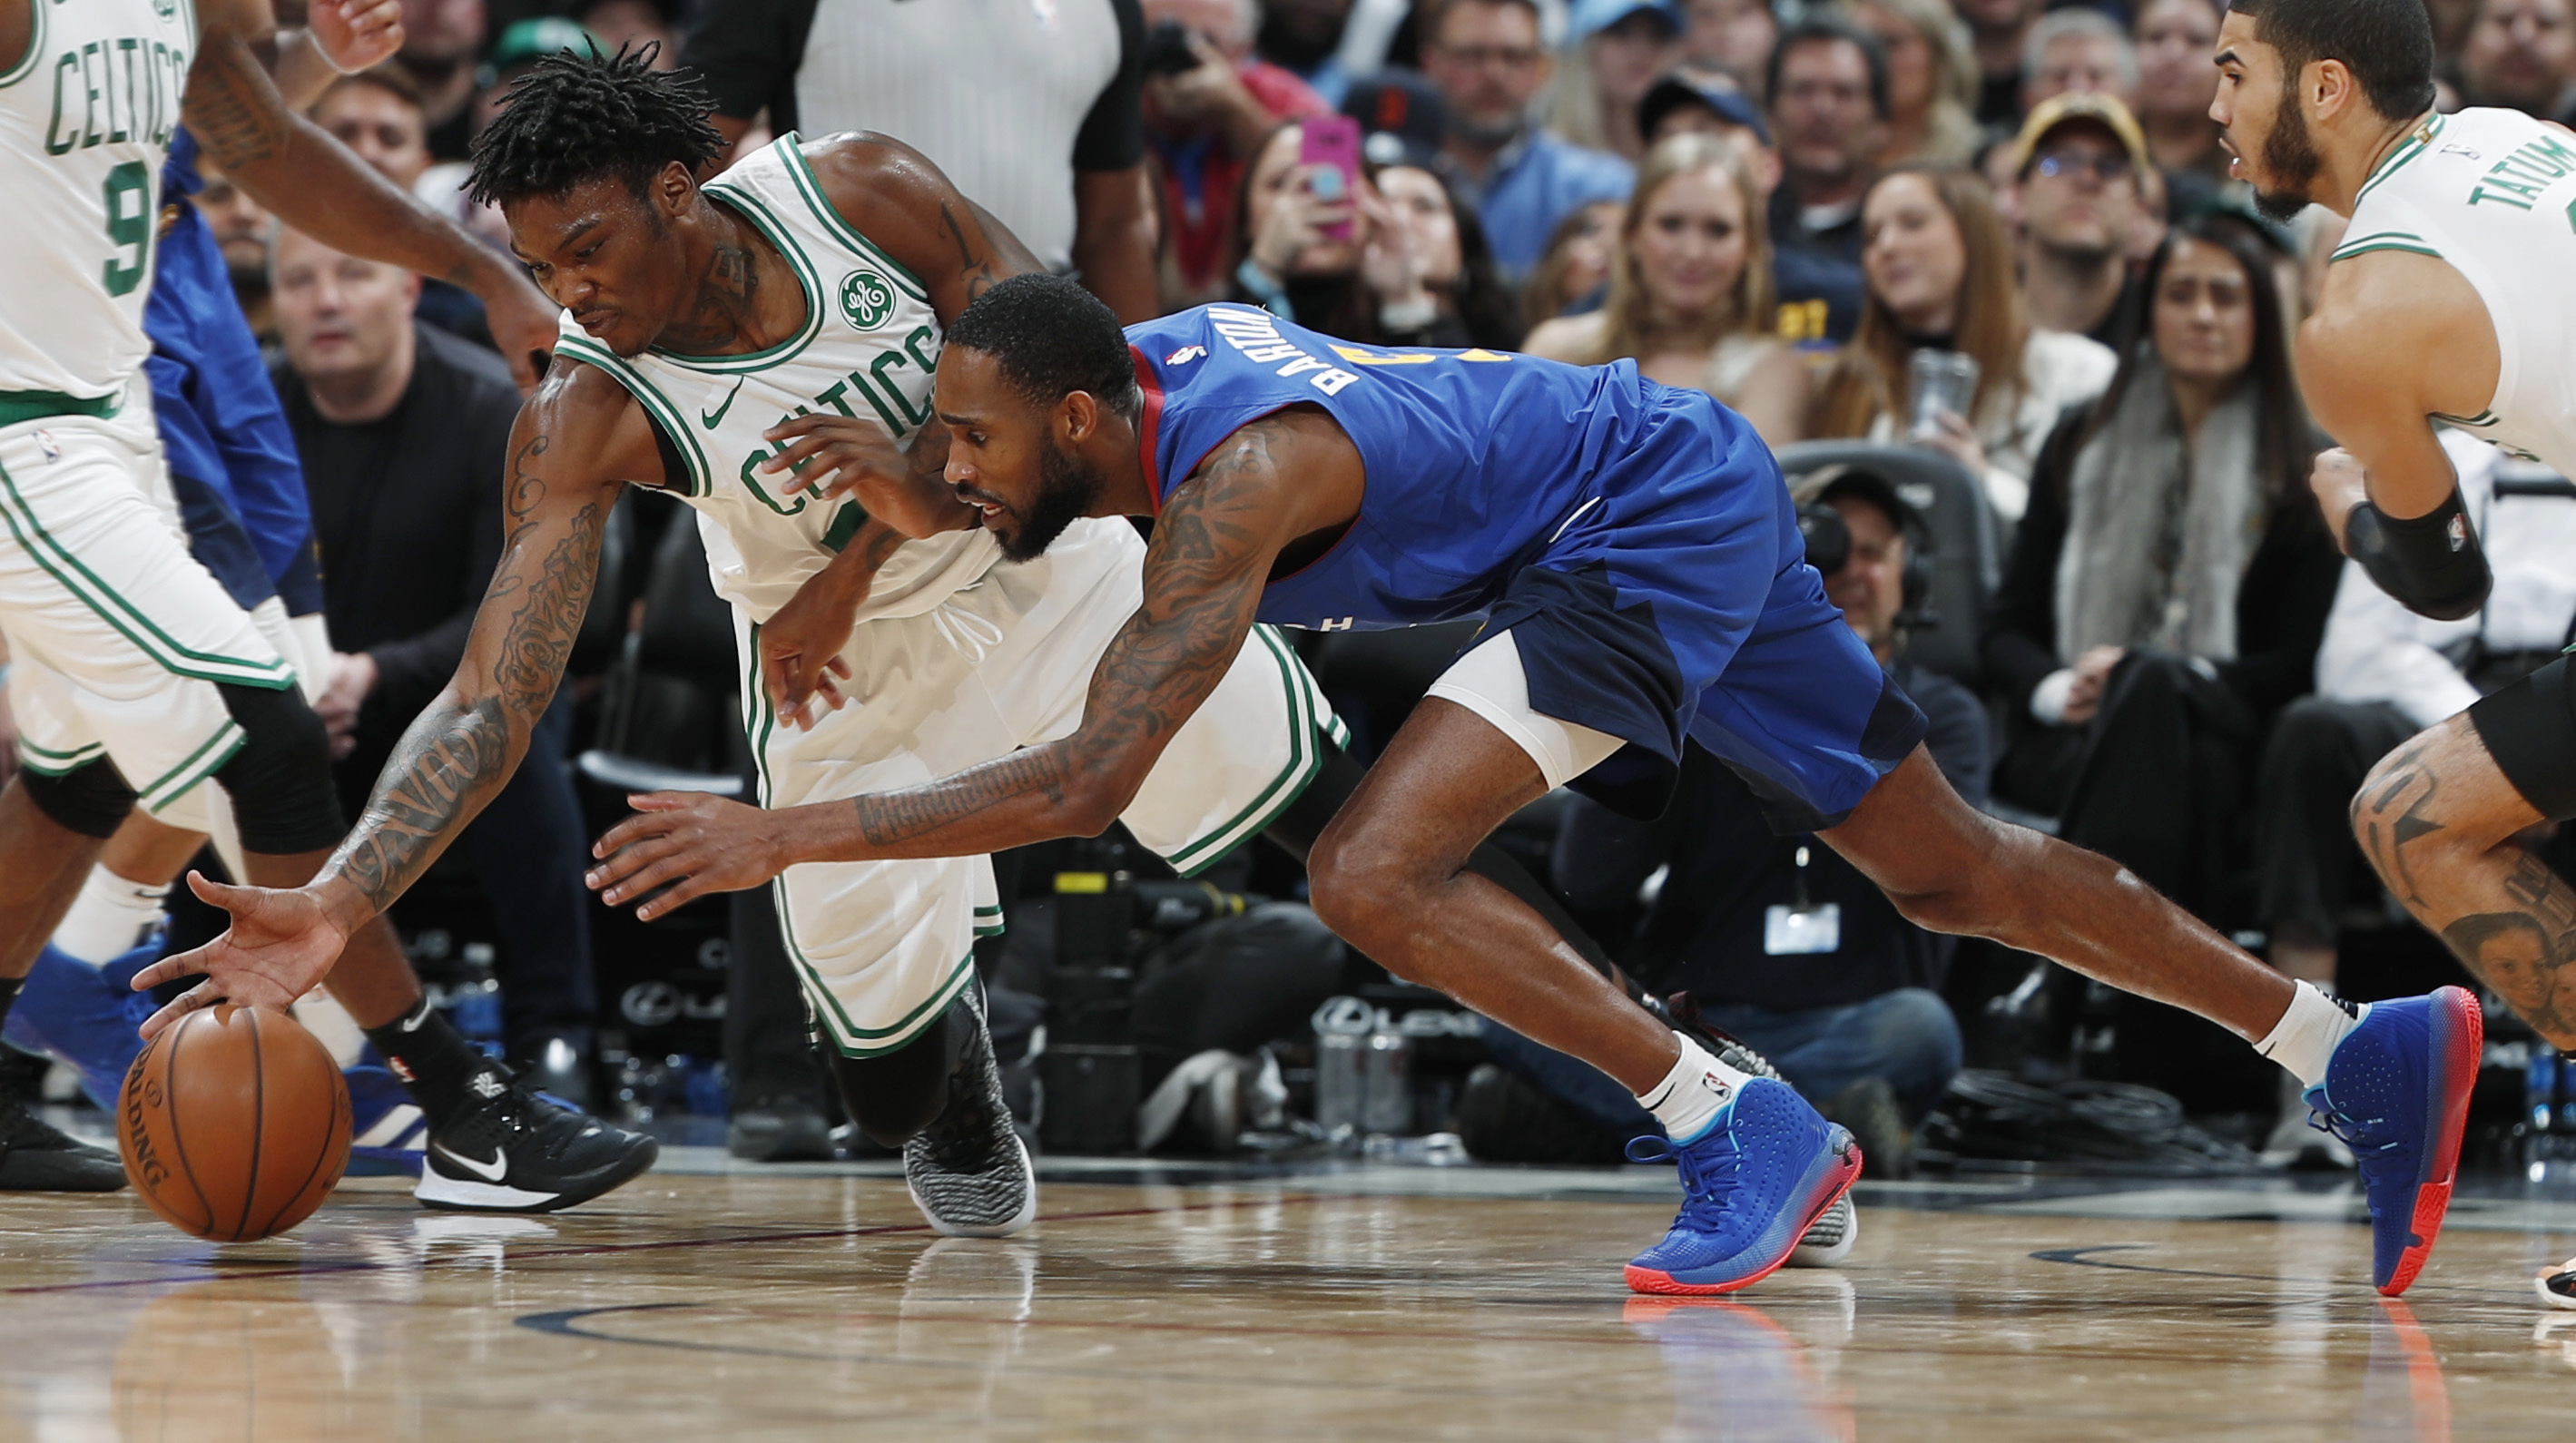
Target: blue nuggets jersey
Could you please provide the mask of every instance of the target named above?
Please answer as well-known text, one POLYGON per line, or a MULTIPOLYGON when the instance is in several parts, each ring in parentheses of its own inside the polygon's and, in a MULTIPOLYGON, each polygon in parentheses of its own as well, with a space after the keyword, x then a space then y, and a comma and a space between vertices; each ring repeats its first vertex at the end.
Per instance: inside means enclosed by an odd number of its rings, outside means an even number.
POLYGON ((1750 500, 1780 489, 1777 472, 1750 426, 1700 393, 1676 391, 1642 379, 1629 361, 1590 369, 1490 351, 1392 351, 1351 346, 1248 307, 1219 305, 1193 309, 1127 329, 1146 394, 1140 432, 1159 498, 1170 493, 1227 434, 1290 404, 1316 404, 1335 419, 1361 453, 1368 480, 1362 507, 1349 532, 1323 559, 1268 586, 1258 616, 1274 624, 1336 630, 1412 626, 1484 614, 1499 601, 1509 578, 1604 500, 1604 488, 1655 481, 1632 464, 1679 407, 1712 429, 1716 451, 1737 453, 1742 463, 1722 479, 1717 455, 1702 455, 1694 485, 1731 479, 1750 500))
POLYGON ((1921 739, 1922 720, 1823 595, 1774 458, 1750 425, 1705 394, 1648 383, 1628 361, 1591 369, 1484 351, 1400 351, 1351 346, 1243 306, 1209 306, 1128 329, 1144 394, 1138 441, 1159 502, 1232 433, 1262 416, 1300 403, 1322 408, 1360 452, 1367 480, 1359 511, 1345 534, 1313 564, 1267 583, 1257 615, 1265 622, 1332 631, 1403 627, 1481 615, 1490 634, 1510 632, 1536 712, 1614 735, 1633 745, 1573 785, 1639 816, 1658 812, 1688 736, 1743 775, 1780 831, 1830 827, 1921 739))

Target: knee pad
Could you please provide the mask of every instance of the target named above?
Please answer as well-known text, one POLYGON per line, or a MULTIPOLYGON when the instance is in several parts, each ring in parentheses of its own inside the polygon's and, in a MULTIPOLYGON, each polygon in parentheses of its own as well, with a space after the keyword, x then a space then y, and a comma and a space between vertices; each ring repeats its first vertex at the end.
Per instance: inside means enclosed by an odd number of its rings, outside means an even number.
POLYGON ((20 776, 30 800, 48 819, 76 834, 102 840, 112 837, 134 808, 137 796, 111 761, 101 757, 57 776, 22 767, 20 776))
POLYGON ((228 712, 244 733, 243 744, 215 775, 230 797, 244 850, 269 855, 295 855, 328 849, 338 843, 347 832, 332 777, 329 739, 325 725, 295 688, 273 689, 219 683, 228 712))
POLYGON ((830 1053, 829 1062, 846 1110, 862 1134, 881 1146, 897 1149, 936 1120, 949 1101, 950 1079, 962 1059, 975 1019, 964 998, 952 1002, 940 1019, 897 1050, 864 1059, 830 1053))

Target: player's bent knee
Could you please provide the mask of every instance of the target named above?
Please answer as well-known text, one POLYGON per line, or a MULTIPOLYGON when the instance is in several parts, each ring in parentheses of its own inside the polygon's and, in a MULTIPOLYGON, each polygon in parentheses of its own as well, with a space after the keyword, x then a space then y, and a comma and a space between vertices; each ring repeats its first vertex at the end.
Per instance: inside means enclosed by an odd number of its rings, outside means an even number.
POLYGON ((831 1068, 845 1108, 862 1135, 881 1147, 898 1148, 935 1122, 950 1098, 950 1078, 963 1056, 976 1020, 963 1000, 953 1002, 939 1020, 894 1051, 860 1059, 832 1052, 831 1068))
POLYGON ((252 853, 292 856, 326 849, 337 844, 346 831, 332 775, 329 737, 325 725, 295 688, 272 689, 220 684, 227 710, 243 732, 243 744, 215 775, 231 799, 243 847, 252 853))
POLYGON ((78 835, 103 840, 113 836, 130 814, 138 797, 112 763, 103 757, 60 774, 50 775, 28 768, 20 771, 21 784, 36 809, 57 825, 78 835))

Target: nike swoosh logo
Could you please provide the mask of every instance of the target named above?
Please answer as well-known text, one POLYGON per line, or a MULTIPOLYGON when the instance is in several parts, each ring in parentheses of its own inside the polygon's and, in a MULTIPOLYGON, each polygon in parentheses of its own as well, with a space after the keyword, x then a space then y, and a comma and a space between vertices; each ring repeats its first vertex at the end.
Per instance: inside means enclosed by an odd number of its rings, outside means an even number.
POLYGON ((442 1144, 433 1144, 434 1149, 442 1156, 489 1182, 499 1184, 507 1172, 506 1155, 497 1146, 490 1162, 486 1163, 464 1156, 442 1144))
POLYGON ((706 428, 712 430, 720 424, 738 395, 742 385, 742 379, 738 377, 722 404, 711 415, 702 410, 702 422, 706 428))

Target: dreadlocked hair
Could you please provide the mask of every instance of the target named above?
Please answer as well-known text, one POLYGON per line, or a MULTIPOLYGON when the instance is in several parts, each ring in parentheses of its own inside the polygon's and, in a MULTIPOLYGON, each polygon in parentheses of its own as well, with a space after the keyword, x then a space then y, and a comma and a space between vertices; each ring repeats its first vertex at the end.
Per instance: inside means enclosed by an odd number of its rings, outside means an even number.
POLYGON ((558 200, 577 185, 604 175, 618 176, 640 197, 654 176, 675 160, 693 173, 725 151, 725 141, 708 120, 714 101, 694 73, 654 71, 658 43, 622 49, 613 57, 564 51, 540 58, 529 72, 515 81, 499 115, 472 141, 470 195, 477 204, 501 204, 536 195, 558 200))

